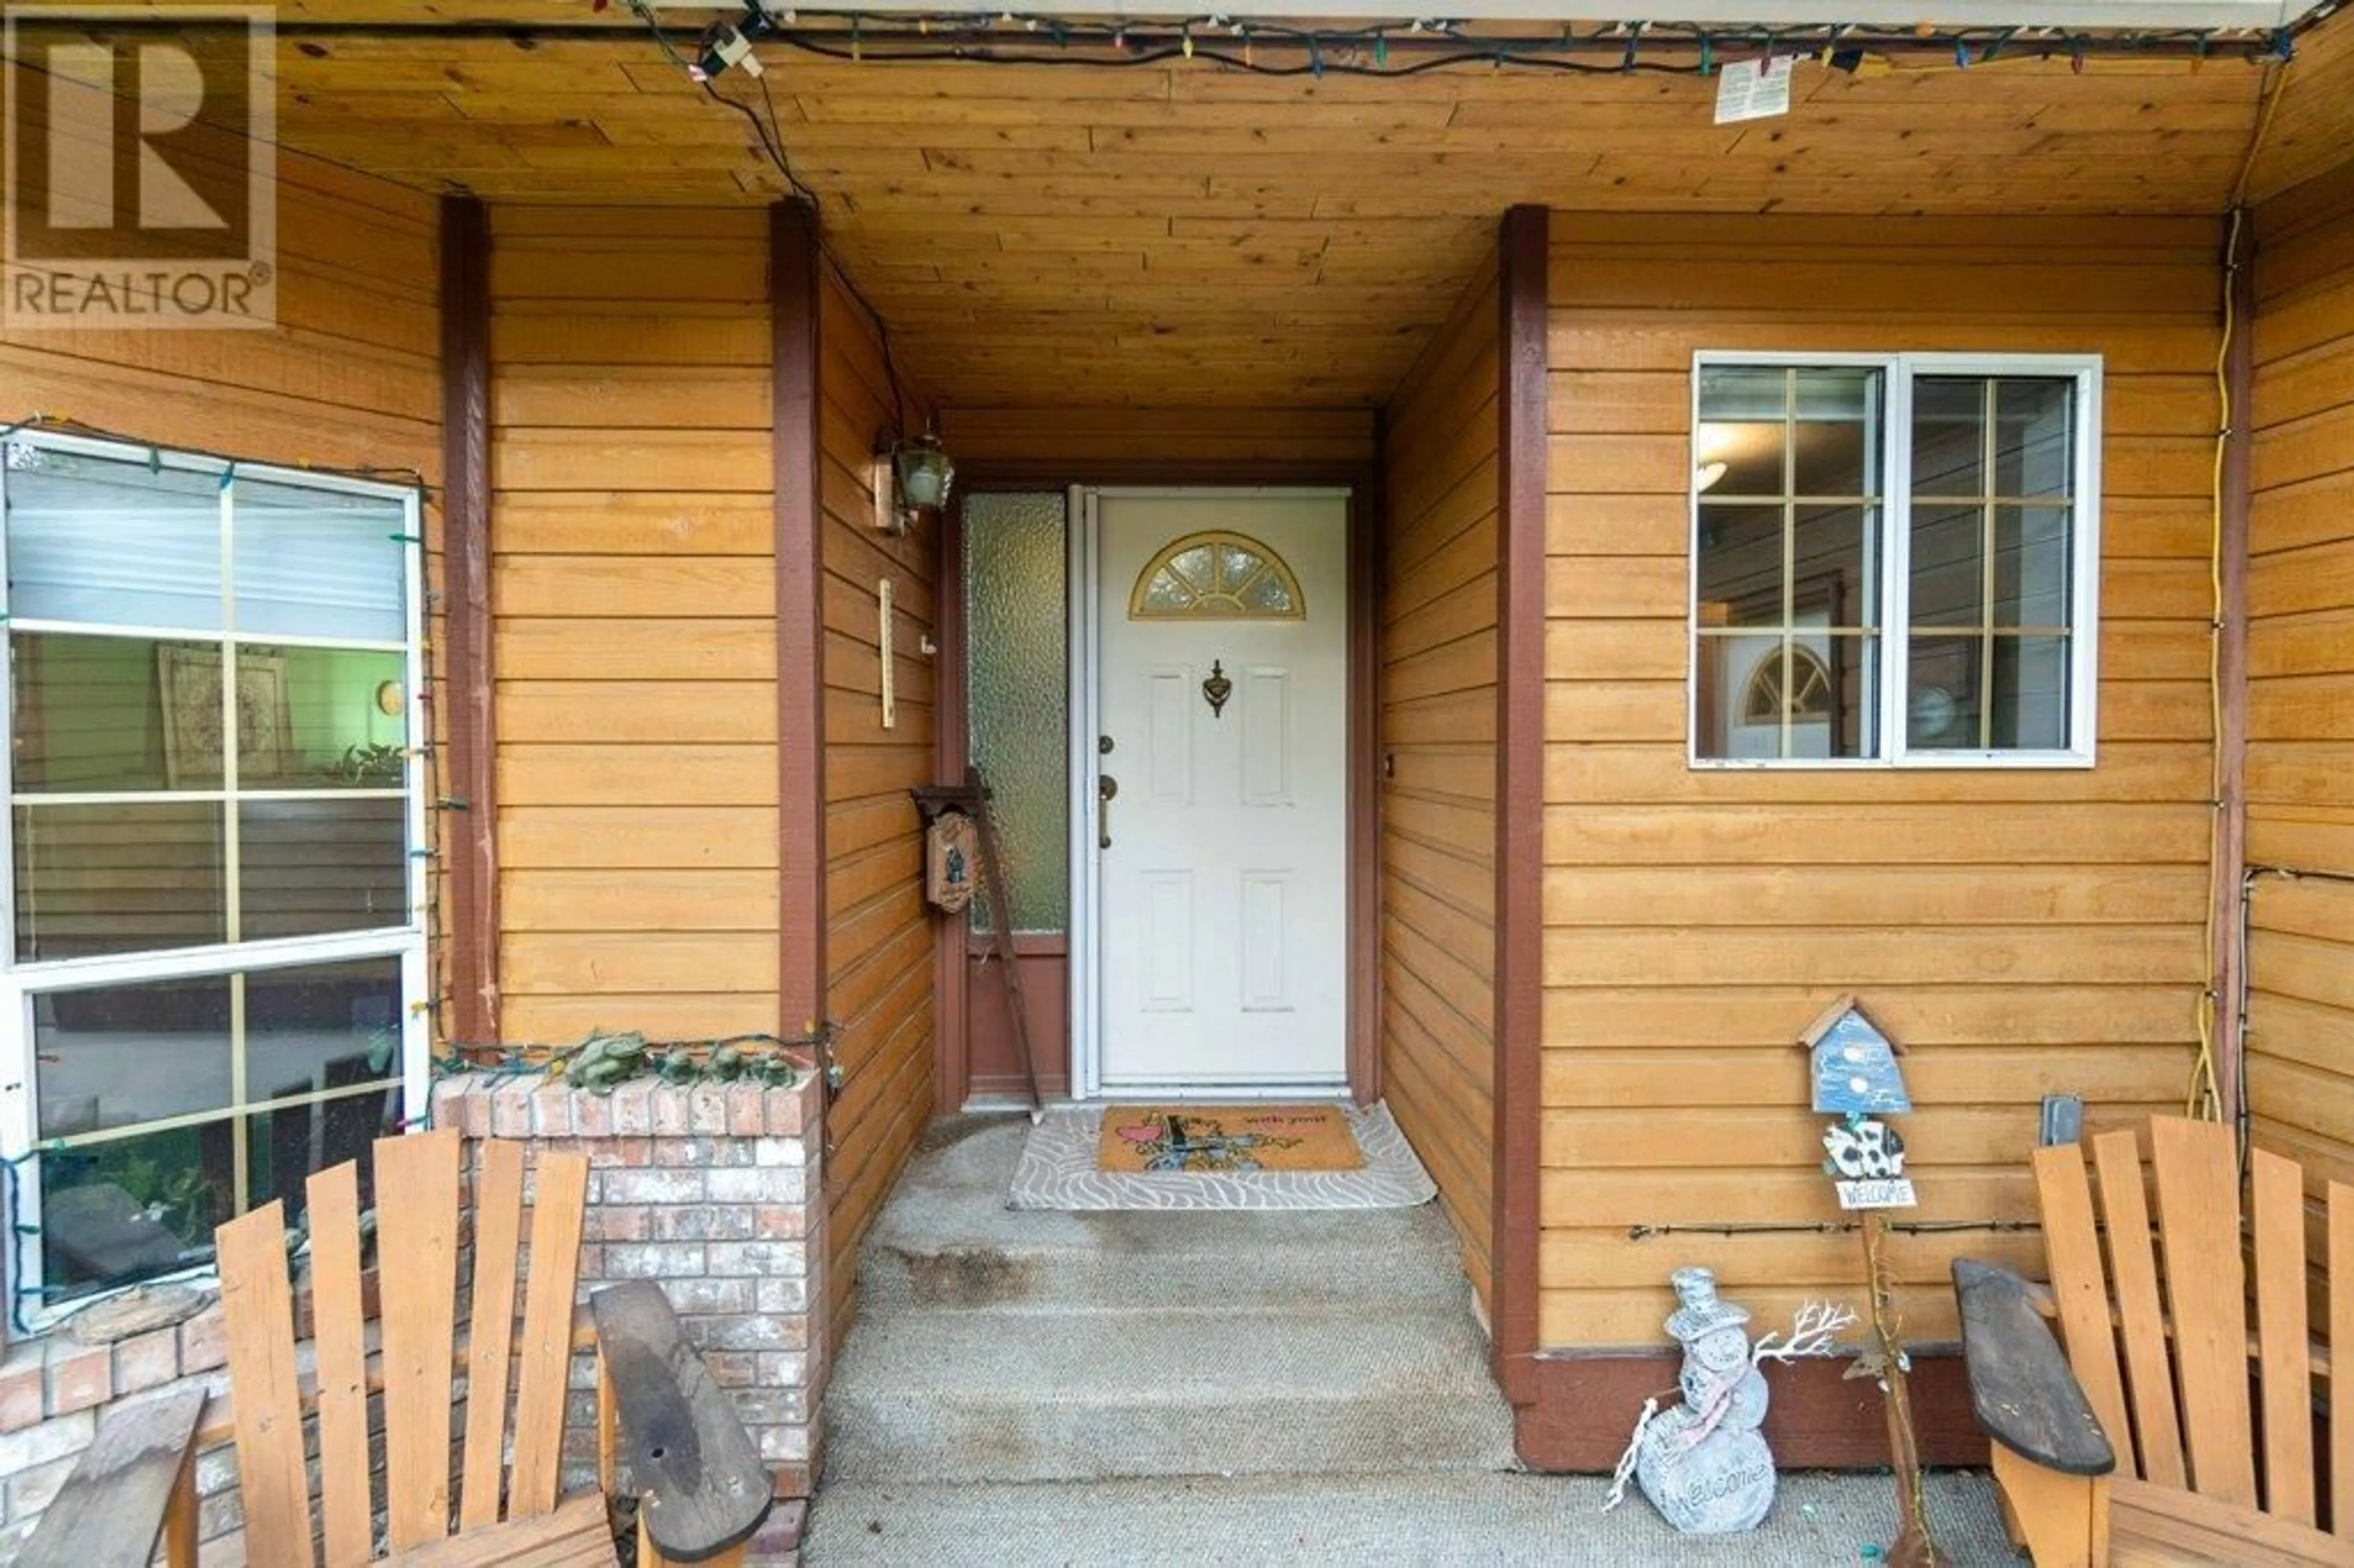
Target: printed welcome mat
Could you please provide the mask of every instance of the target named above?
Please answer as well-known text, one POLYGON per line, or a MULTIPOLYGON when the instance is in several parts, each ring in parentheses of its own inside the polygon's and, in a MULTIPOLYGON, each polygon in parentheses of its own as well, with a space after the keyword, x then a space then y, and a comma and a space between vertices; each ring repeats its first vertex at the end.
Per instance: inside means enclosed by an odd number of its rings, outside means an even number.
POLYGON ((1028 1135, 1009 1191, 1008 1208, 1073 1211, 1138 1210, 1292 1210, 1411 1207, 1431 1201, 1437 1189, 1385 1107, 1218 1107, 1178 1106, 1153 1107, 1061 1106, 1049 1108, 1028 1135), (1148 1168, 1153 1156, 1131 1152, 1157 1140, 1122 1137, 1122 1128, 1140 1130, 1153 1115, 1178 1119, 1180 1137, 1267 1138, 1246 1150, 1257 1170, 1188 1168, 1172 1148, 1161 1169, 1148 1168), (1270 1169, 1269 1157, 1297 1158, 1310 1148, 1312 1128, 1268 1128, 1263 1134, 1242 1127, 1240 1117, 1328 1109, 1356 1150, 1357 1163, 1345 1169, 1270 1169), (1193 1124, 1219 1120, 1223 1131, 1207 1135, 1193 1124), (1107 1168, 1113 1145, 1120 1145, 1119 1168, 1107 1168), (1297 1137, 1300 1141, 1278 1151, 1272 1140, 1297 1137))
POLYGON ((1235 1172, 1361 1170, 1365 1161, 1338 1104, 1304 1105, 1110 1106, 1103 1111, 1097 1163, 1101 1171, 1129 1173, 1190 1171, 1235 1172))

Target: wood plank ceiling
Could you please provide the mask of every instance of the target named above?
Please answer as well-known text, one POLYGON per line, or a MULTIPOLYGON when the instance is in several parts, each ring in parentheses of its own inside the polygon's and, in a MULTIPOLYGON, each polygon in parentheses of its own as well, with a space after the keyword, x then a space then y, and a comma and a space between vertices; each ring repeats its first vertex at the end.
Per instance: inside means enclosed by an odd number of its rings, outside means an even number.
MULTIPOLYGON (((1499 213, 1518 201, 1576 209, 1746 213, 2207 213, 2223 208, 2249 152, 2267 73, 2242 60, 2006 59, 1962 70, 1911 55, 1878 77, 1802 64, 1789 116, 1726 127, 1712 124, 1712 81, 1665 75, 1542 75, 1475 67, 1388 79, 1257 77, 1196 60, 1131 69, 837 62, 769 45, 766 87, 793 172, 822 198, 830 248, 884 317, 930 392, 952 407, 1087 404, 1370 407, 1384 403, 1490 243, 1499 213)), ((704 97, 619 5, 598 14, 587 0, 295 0, 281 5, 280 138, 287 146, 419 187, 531 202, 738 203, 770 200, 784 187, 742 116, 704 97), (450 32, 483 22, 567 26, 565 37, 450 32), (304 32, 320 21, 387 24, 384 32, 304 32)), ((2346 155, 2354 90, 2354 22, 2341 16, 2308 35, 2266 136, 2254 194, 2286 186, 2346 155)), ((767 111, 757 84, 737 71, 719 89, 767 111)), ((701 21, 690 12, 672 25, 683 44, 701 21)))

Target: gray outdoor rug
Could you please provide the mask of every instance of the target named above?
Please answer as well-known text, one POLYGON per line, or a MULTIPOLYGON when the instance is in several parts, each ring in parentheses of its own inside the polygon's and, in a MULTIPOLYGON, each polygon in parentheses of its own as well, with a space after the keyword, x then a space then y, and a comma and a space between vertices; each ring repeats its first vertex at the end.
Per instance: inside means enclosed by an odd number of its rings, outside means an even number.
POLYGON ((1418 1206, 1432 1200, 1437 1189, 1384 1103, 1345 1111, 1365 1162, 1358 1171, 1231 1172, 1184 1171, 1141 1173, 1108 1172, 1097 1168, 1103 1105, 1051 1107, 1028 1136, 1008 1191, 1007 1207, 1019 1210, 1093 1211, 1123 1210, 1330 1210, 1418 1206))

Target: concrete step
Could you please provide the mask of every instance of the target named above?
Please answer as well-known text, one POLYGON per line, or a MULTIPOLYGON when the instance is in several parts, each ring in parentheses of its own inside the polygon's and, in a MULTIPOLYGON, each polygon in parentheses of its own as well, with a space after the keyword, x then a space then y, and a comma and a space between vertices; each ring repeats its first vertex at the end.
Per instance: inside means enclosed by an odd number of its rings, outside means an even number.
POLYGON ((1486 1345, 1466 1311, 1333 1311, 1298 1305, 1079 1312, 914 1310, 862 1317, 836 1368, 827 1397, 826 1480, 970 1482, 1212 1475, 1508 1469, 1513 1464, 1511 1415, 1485 1370, 1486 1345))
MULTIPOLYGON (((1600 1514, 1608 1478, 1416 1472, 1358 1476, 1290 1475, 1072 1483, 945 1485, 856 1482, 828 1486, 814 1501, 802 1558, 812 1568, 858 1564, 1522 1564, 1545 1567, 1723 1564, 1750 1568, 1820 1568, 1861 1561, 1863 1547, 1888 1543, 1896 1526, 1893 1489, 1885 1475, 1784 1475, 1773 1513, 1755 1533, 1714 1539, 1678 1535, 1634 1491, 1617 1510, 1600 1514)), ((1982 1473, 1935 1472, 1925 1478, 1926 1510, 1938 1543, 1959 1568, 2015 1563, 2004 1542, 1991 1488, 1982 1473)))
POLYGON ((1063 1213, 1007 1210, 1002 1203, 1008 1174, 1029 1127, 1024 1118, 942 1123, 868 1237, 860 1265, 861 1320, 907 1308, 1084 1308, 1306 1304, 1363 1310, 1467 1309, 1471 1291, 1459 1264, 1459 1244, 1436 1204, 1407 1210, 1257 1213, 1063 1213))
POLYGON ((1374 1309, 1469 1311, 1472 1288, 1461 1271, 1455 1236, 1435 1207, 1410 1211, 1278 1213, 1140 1213, 1008 1214, 1016 1224, 935 1230, 884 1220, 868 1237, 860 1265, 860 1314, 916 1308, 1065 1308, 1076 1309, 1170 1307, 1315 1305, 1374 1309))

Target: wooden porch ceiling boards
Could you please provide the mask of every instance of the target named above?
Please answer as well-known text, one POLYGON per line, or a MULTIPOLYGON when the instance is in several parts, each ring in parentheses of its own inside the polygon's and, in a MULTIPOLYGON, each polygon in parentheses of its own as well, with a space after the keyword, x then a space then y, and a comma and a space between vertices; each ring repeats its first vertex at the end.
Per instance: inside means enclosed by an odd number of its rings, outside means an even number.
MULTIPOLYGON (((948 406, 1064 405, 1369 407, 1384 403, 1492 241, 1497 215, 1511 205, 1650 212, 2189 214, 2219 211, 2239 175, 2257 117, 2261 72, 2243 61, 2087 60, 2006 60, 1962 71, 1914 58, 1874 79, 1805 66, 1789 117, 1722 128, 1712 123, 1712 81, 1655 75, 1570 77, 1471 69, 1392 79, 1262 78, 1207 66, 1115 69, 832 62, 772 45, 763 48, 779 129, 798 175, 822 196, 829 246, 888 323, 928 387, 948 406)), ((612 39, 300 35, 281 39, 281 138, 288 146, 416 186, 503 200, 719 203, 768 201, 784 188, 741 117, 701 97, 630 20, 609 10, 612 39)), ((2273 128, 2257 195, 2312 172, 2345 143, 2349 22, 2312 34, 2273 128)), ((595 16, 585 0, 292 0, 280 17, 582 24, 595 16)), ((661 270, 680 245, 582 263, 661 270)), ((757 84, 737 72, 721 89, 758 105, 757 84)))

